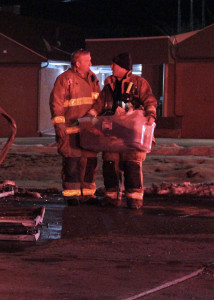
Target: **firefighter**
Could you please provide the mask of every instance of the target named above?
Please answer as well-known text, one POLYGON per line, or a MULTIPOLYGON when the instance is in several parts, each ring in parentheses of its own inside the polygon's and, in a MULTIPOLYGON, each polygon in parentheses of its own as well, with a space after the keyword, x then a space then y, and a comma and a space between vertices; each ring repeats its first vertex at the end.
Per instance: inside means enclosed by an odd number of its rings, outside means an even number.
MULTIPOLYGON (((104 87, 100 95, 98 100, 91 109, 88 114, 95 117, 100 114, 114 114, 118 106, 120 106, 127 110, 131 110, 140 109, 144 110, 147 121, 150 125, 155 121, 156 113, 157 101, 153 94, 149 83, 142 77, 132 74, 132 59, 130 53, 126 52, 120 54, 113 58, 111 67, 114 74, 106 78, 104 87)), ((114 153, 116 152, 103 152, 103 171, 104 183, 106 192, 104 204, 112 205, 117 207, 121 206, 122 198, 122 183, 124 179, 125 194, 128 208, 135 209, 140 209, 143 205, 143 180, 142 163, 146 157, 146 153, 143 152, 137 151, 114 153)))
POLYGON ((71 68, 59 75, 56 80, 50 96, 50 107, 52 119, 55 129, 58 151, 62 156, 62 178, 63 196, 69 205, 76 205, 80 203, 88 201, 93 198, 96 190, 95 180, 95 176, 97 168, 97 154, 94 152, 86 151, 80 148, 79 141, 79 135, 78 118, 85 116, 97 99, 100 91, 99 83, 95 74, 90 70, 91 60, 90 52, 81 49, 74 52, 71 59, 71 68))

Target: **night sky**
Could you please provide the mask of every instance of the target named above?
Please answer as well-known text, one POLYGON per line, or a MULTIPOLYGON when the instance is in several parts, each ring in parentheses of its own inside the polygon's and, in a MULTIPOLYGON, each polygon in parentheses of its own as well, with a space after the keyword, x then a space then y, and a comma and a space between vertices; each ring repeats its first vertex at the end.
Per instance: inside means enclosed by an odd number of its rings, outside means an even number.
MULTIPOLYGON (((164 35, 172 35, 177 33, 178 27, 177 14, 178 0, 88 0, 74 0, 70 1, 50 0, 29 0, 31 1, 22 0, 18 1, 9 0, 5 1, 0 1, 1 4, 6 3, 21 4, 21 14, 27 16, 31 16, 61 23, 67 23, 79 26, 85 31, 85 37, 91 38, 149 36, 164 35)), ((214 0, 192 0, 193 2, 193 30, 199 29, 203 27, 202 16, 202 2, 204 1, 204 26, 214 23, 214 0)), ((190 21, 190 6, 191 0, 180 0, 181 6, 181 32, 186 32, 191 30, 190 21)))

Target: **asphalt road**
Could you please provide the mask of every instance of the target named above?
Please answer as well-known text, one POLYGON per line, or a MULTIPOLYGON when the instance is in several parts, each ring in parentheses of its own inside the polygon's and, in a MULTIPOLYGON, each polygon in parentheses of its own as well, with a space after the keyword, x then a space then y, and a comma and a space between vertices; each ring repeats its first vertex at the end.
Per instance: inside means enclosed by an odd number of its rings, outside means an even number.
MULTIPOLYGON (((143 210, 133 211, 126 208, 126 204, 121 208, 100 207, 99 205, 85 205, 74 207, 68 207, 59 200, 37 203, 46 207, 46 211, 44 221, 41 227, 41 238, 36 242, 22 242, 0 241, 0 285, 1 299, 7 300, 38 299, 44 300, 67 299, 71 300, 118 299, 124 300, 143 299, 172 299, 179 300, 188 299, 214 300, 214 294, 214 203, 213 199, 201 199, 177 197, 150 197, 146 196, 143 210)), ((34 205, 35 203, 20 199, 18 205, 34 205)))

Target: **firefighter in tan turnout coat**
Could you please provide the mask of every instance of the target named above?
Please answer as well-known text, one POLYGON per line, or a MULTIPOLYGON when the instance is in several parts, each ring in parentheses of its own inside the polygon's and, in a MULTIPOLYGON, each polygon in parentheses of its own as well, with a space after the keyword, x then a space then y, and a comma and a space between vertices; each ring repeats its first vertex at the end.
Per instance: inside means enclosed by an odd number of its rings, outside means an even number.
MULTIPOLYGON (((145 111, 145 115, 149 124, 153 123, 156 117, 156 111, 157 101, 153 94, 149 83, 142 77, 132 74, 131 70, 132 66, 132 61, 130 53, 121 53, 113 59, 112 67, 113 75, 108 77, 105 81, 105 85, 97 101, 89 112, 89 115, 94 116, 105 113, 115 114, 114 113, 118 106, 122 107, 127 110, 141 109, 145 111)), ((143 203, 143 180, 142 163, 146 157, 146 152, 134 151, 116 153, 114 152, 103 152, 103 172, 105 189, 106 191, 105 204, 109 204, 117 207, 121 205, 122 192, 121 189, 122 184, 121 179, 121 174, 124 174, 124 180, 125 192, 128 208, 138 209, 142 207, 143 203)))
POLYGON ((80 49, 73 53, 71 61, 71 68, 60 75, 57 78, 50 96, 50 107, 53 123, 55 128, 58 151, 62 156, 63 163, 62 172, 63 196, 68 202, 68 204, 75 205, 81 202, 85 202, 94 197, 94 194, 96 190, 95 180, 95 176, 97 168, 97 154, 94 152, 86 151, 80 148, 79 143, 79 129, 77 119, 85 116, 97 99, 100 91, 99 83, 95 74, 90 70, 91 62, 90 52, 80 49))

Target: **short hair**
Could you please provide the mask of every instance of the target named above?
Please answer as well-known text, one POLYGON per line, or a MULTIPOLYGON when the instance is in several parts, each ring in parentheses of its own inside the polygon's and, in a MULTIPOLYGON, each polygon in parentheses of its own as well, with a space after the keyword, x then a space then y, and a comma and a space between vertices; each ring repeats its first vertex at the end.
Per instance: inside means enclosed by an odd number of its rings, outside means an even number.
POLYGON ((90 52, 86 50, 82 49, 80 49, 75 51, 74 51, 71 56, 71 64, 72 66, 76 66, 76 62, 78 61, 79 57, 83 55, 87 55, 91 53, 90 52))

